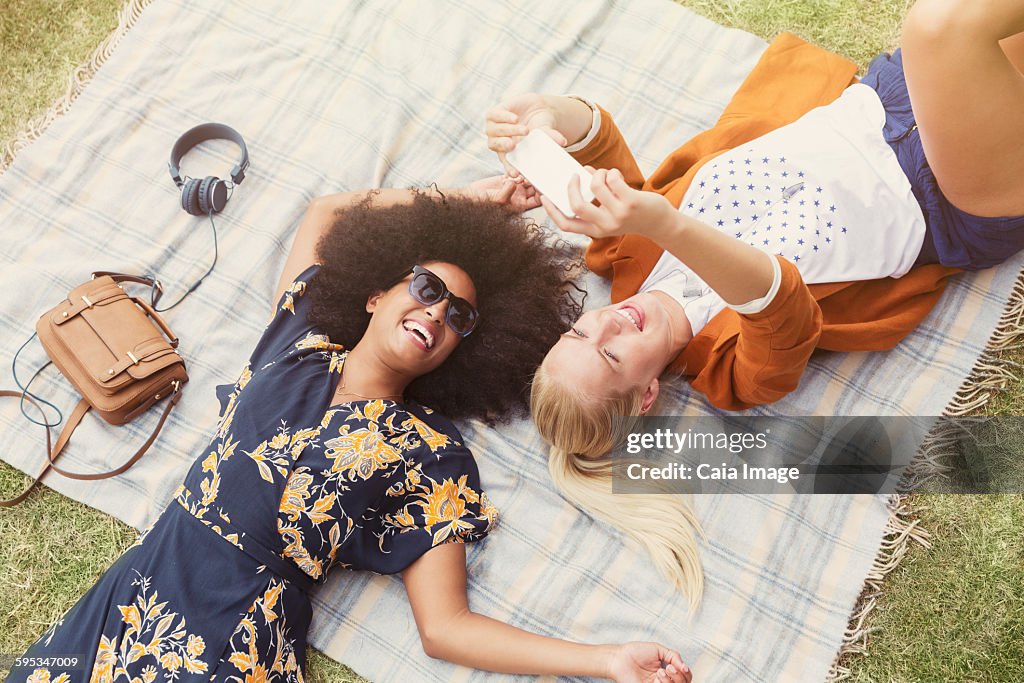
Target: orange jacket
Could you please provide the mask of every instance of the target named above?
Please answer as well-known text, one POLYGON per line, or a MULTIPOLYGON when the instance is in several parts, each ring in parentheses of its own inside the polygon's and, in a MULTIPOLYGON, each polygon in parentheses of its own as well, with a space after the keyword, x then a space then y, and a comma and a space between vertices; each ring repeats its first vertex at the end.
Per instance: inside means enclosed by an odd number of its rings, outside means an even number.
MULTIPOLYGON (((949 277, 961 271, 939 265, 919 266, 900 279, 888 278, 866 281, 805 285, 794 264, 777 256, 783 271, 780 291, 765 310, 746 316, 727 308, 713 317, 669 367, 690 377, 692 385, 721 409, 738 410, 775 401, 794 390, 815 347, 838 351, 881 350, 891 348, 916 327, 938 301, 949 277)), ((662 194, 677 208, 698 168, 719 154, 796 120, 807 111, 833 101, 854 80, 857 66, 845 59, 808 43, 791 34, 782 34, 770 45, 728 105, 715 126, 676 149, 646 181, 609 113, 602 109, 599 134, 585 147, 572 155, 584 165, 620 169, 633 187, 662 194)), ((636 293, 663 252, 654 242, 637 235, 593 240, 587 252, 587 265, 595 272, 612 280, 612 302, 618 302, 636 293)))

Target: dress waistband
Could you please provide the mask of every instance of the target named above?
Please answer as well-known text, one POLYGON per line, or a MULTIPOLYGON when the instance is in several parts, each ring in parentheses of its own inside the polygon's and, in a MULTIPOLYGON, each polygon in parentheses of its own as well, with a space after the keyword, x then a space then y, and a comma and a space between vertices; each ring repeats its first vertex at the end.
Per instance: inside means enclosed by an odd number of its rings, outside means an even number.
POLYGON ((250 537, 245 538, 244 542, 234 543, 223 536, 235 533, 240 540, 243 536, 243 532, 221 518, 217 520, 216 525, 221 528, 222 534, 215 530, 204 521, 195 517, 182 505, 180 500, 176 499, 177 505, 172 506, 200 526, 263 565, 276 575, 297 586, 309 596, 316 584, 313 579, 294 564, 250 537))

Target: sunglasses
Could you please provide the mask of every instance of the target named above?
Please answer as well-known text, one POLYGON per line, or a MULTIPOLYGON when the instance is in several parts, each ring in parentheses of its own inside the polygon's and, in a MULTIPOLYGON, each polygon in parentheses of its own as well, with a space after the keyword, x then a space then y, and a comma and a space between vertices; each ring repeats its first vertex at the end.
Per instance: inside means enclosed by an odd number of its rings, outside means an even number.
POLYGON ((409 294, 419 303, 426 306, 433 305, 445 299, 449 301, 446 313, 445 320, 449 327, 457 334, 462 337, 467 337, 475 328, 479 320, 479 314, 476 308, 466 300, 459 297, 450 292, 442 279, 424 267, 416 265, 403 273, 395 282, 396 284, 410 274, 413 276, 409 283, 409 294))

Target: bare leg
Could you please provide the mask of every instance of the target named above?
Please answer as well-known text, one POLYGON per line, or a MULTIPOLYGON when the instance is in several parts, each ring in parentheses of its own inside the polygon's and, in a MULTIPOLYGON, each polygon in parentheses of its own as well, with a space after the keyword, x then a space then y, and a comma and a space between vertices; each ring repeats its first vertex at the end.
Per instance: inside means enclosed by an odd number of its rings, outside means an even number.
POLYGON ((925 153, 943 193, 957 208, 981 216, 1007 216, 1024 214, 1024 74, 1018 69, 1024 66, 1024 38, 1017 34, 1024 32, 1024 0, 920 0, 907 15, 902 36, 904 64, 909 92, 925 153))

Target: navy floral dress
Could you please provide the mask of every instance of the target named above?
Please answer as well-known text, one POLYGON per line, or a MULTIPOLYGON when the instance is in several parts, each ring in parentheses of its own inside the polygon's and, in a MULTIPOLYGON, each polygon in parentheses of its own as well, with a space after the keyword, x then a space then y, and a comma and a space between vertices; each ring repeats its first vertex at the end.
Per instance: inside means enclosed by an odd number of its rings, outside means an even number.
POLYGON ((236 384, 217 387, 222 409, 216 433, 159 519, 108 569, 95 586, 27 651, 28 667, 13 668, 6 683, 143 683, 211 680, 250 683, 303 680, 307 628, 312 617, 308 593, 335 567, 388 574, 401 571, 432 547, 449 542, 471 542, 484 538, 498 517, 482 492, 476 465, 453 424, 425 407, 378 400, 331 404, 347 352, 309 324, 307 283, 315 287, 316 265, 293 281, 236 384))

